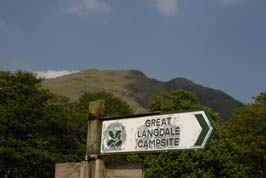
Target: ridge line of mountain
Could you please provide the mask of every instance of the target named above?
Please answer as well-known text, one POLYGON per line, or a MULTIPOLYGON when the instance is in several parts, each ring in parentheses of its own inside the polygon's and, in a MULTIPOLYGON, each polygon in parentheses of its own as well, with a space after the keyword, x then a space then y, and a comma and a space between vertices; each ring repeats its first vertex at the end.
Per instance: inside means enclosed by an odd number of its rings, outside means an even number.
POLYGON ((155 79, 147 77, 142 71, 136 70, 109 70, 87 69, 79 72, 51 79, 47 79, 43 81, 43 86, 58 95, 63 95, 75 100, 79 98, 83 93, 89 91, 89 92, 104 91, 110 92, 119 97, 127 102, 134 108, 137 113, 145 112, 149 102, 154 96, 161 96, 165 93, 180 89, 183 89, 191 92, 199 98, 201 104, 205 105, 213 109, 214 111, 219 113, 226 120, 230 117, 234 110, 241 106, 243 104, 221 90, 219 90, 203 86, 183 77, 177 77, 165 82, 155 79))

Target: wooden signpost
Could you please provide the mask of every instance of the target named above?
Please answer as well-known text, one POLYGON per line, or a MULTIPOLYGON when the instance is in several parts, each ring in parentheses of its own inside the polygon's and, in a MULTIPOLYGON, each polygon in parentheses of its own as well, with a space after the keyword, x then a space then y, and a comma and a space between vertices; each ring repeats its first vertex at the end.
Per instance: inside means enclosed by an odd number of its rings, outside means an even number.
POLYGON ((104 100, 97 100, 89 104, 89 114, 87 142, 85 161, 80 163, 66 163, 56 164, 55 178, 139 178, 143 178, 144 176, 142 163, 106 163, 100 158, 107 155, 138 153, 160 152, 174 150, 201 149, 205 148, 214 130, 213 126, 206 111, 202 110, 177 113, 159 114, 161 113, 153 113, 112 118, 104 118, 104 100))

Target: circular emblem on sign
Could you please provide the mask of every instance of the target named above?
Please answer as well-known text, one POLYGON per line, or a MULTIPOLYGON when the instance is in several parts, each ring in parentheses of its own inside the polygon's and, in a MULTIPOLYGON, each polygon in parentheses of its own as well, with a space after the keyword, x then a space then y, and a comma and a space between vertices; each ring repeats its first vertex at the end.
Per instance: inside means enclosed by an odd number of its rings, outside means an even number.
POLYGON ((106 145, 106 150, 110 151, 117 150, 121 150, 121 147, 123 143, 124 143, 126 139, 126 135, 125 128, 121 123, 117 122, 110 124, 107 128, 104 133, 104 138, 106 145))

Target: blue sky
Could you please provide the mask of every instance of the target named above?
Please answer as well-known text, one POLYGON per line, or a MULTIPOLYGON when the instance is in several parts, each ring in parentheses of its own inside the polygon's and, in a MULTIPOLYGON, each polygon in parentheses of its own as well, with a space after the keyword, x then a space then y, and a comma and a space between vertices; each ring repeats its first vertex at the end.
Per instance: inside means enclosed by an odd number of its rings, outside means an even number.
POLYGON ((80 70, 92 68, 103 69, 140 69, 148 76, 159 80, 166 81, 176 77, 185 77, 203 85, 222 90, 230 95, 243 102, 252 102, 251 98, 266 90, 266 0, 22 0, 0 0, 0 70, 7 70, 14 71, 20 69, 34 72, 52 70, 80 70))

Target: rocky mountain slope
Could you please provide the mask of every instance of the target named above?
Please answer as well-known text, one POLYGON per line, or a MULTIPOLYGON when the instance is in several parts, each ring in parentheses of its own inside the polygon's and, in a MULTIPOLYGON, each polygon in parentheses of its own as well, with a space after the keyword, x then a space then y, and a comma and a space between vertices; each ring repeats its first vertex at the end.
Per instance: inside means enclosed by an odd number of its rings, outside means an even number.
POLYGON ((134 70, 99 70, 94 69, 90 70, 86 70, 76 73, 52 79, 43 80, 43 86, 58 95, 61 95, 69 97, 74 100, 78 99, 83 93, 88 91, 93 92, 104 90, 110 92, 124 100, 130 104, 136 113, 145 112, 147 106, 150 100, 155 96, 159 96, 177 89, 182 89, 190 91, 196 95, 200 100, 201 103, 211 108, 215 111, 221 114, 222 117, 226 119, 229 118, 233 111, 241 105, 241 103, 225 93, 221 91, 199 85, 187 79, 179 77, 166 82, 164 82, 149 78, 140 71, 134 70))

